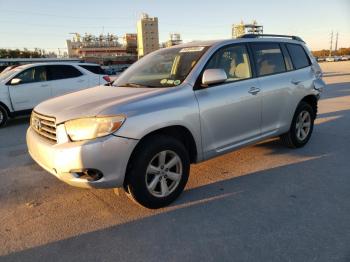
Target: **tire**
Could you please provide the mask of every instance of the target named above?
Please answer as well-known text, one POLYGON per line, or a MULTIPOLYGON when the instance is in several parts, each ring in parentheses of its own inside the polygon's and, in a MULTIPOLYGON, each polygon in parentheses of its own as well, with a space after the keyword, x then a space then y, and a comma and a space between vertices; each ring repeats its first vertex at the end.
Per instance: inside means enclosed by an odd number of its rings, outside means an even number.
POLYGON ((0 105, 0 128, 6 125, 6 124, 8 120, 8 115, 7 110, 0 105))
POLYGON ((126 193, 132 200, 146 208, 155 209, 166 206, 173 202, 182 192, 188 180, 190 165, 189 155, 184 146, 181 142, 171 137, 162 135, 147 138, 137 147, 129 163, 126 175, 126 193))
POLYGON ((311 136, 313 131, 314 121, 316 116, 314 111, 310 104, 302 101, 299 104, 295 112, 290 128, 288 132, 280 136, 281 143, 290 148, 299 148, 305 146, 308 142, 311 136), (299 121, 305 117, 310 120, 305 122, 299 121), (309 126, 306 124, 309 123, 309 126))

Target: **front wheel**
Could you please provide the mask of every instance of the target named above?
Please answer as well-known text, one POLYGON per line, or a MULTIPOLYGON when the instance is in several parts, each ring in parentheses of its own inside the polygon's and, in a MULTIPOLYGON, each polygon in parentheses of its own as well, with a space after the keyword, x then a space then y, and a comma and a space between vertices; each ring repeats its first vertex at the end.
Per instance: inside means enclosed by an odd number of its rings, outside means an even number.
POLYGON ((147 138, 138 146, 130 162, 126 176, 127 193, 130 198, 142 206, 153 209, 160 208, 168 205, 174 201, 182 192, 187 182, 189 174, 190 164, 188 153, 181 142, 171 137, 161 135, 147 138))
POLYGON ((312 134, 314 124, 315 114, 314 110, 309 104, 305 102, 301 102, 297 108, 293 118, 291 126, 288 132, 280 136, 282 143, 291 148, 296 148, 303 147, 309 140, 312 134))
POLYGON ((8 115, 6 109, 4 108, 0 105, 0 128, 4 126, 5 126, 6 123, 8 119, 8 115))

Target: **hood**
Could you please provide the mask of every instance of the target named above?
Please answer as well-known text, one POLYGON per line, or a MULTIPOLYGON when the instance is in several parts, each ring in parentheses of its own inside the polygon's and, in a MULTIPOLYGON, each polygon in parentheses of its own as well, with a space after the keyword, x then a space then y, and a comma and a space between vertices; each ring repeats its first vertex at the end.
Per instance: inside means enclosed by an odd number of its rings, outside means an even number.
POLYGON ((166 91, 164 88, 131 88, 107 86, 96 86, 98 87, 91 88, 76 92, 53 98, 41 103, 33 109, 35 112, 45 115, 56 117, 56 123, 60 123, 69 120, 84 117, 92 117, 98 115, 100 112, 112 107, 156 94, 166 91))

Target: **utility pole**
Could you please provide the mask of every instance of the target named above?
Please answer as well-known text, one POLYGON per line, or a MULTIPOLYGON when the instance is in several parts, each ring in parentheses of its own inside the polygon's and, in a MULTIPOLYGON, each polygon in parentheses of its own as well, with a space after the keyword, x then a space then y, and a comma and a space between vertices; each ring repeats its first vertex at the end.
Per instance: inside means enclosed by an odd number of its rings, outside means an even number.
POLYGON ((338 39, 338 31, 336 35, 335 49, 335 51, 334 49, 335 53, 337 53, 338 39))
POLYGON ((329 53, 329 57, 333 56, 332 55, 332 51, 333 41, 333 30, 331 33, 330 48, 329 53))

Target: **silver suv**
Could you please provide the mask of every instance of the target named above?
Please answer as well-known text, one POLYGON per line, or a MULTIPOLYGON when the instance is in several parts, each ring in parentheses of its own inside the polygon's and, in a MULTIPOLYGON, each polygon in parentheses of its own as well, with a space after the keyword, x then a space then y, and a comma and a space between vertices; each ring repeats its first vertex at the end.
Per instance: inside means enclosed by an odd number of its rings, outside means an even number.
POLYGON ((317 111, 317 102, 324 85, 321 69, 301 39, 294 36, 246 35, 241 38, 221 41, 193 42, 156 51, 142 58, 128 69, 110 86, 101 86, 51 99, 40 104, 34 109, 27 135, 28 149, 33 159, 46 170, 61 180, 73 186, 89 188, 112 188, 123 187, 129 197, 147 208, 159 208, 167 205, 176 199, 183 190, 187 182, 191 163, 198 163, 268 138, 280 136, 283 143, 292 148, 303 147, 310 140, 317 111))

